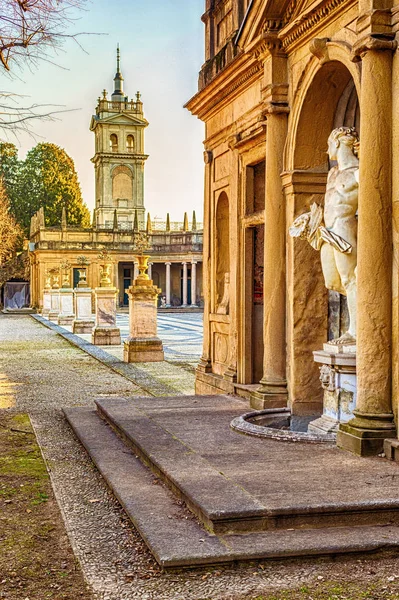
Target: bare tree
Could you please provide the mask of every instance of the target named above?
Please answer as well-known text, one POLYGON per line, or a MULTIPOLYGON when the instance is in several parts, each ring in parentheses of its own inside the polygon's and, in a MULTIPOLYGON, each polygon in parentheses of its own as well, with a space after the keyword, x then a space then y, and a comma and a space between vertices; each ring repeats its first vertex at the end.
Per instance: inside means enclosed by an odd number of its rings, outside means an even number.
POLYGON ((67 30, 76 18, 76 11, 82 9, 87 0, 0 0, 0 63, 7 72, 11 73, 16 66, 23 66, 36 67, 39 60, 49 60, 51 55, 62 46, 66 39, 72 38, 76 41, 78 34, 67 34, 67 30))
MULTIPOLYGON (((72 39, 79 44, 78 37, 84 33, 67 33, 79 13, 84 7, 86 0, 0 0, 0 73, 2 67, 4 74, 12 77, 16 75, 16 71, 27 68, 31 70, 36 69, 40 61, 53 62, 54 55, 59 51, 66 40, 72 39)), ((25 98, 11 92, 0 90, 0 128, 5 134, 10 133, 17 135, 19 131, 31 132, 31 125, 33 120, 52 120, 59 112, 65 112, 62 108, 49 105, 28 104, 25 98)))

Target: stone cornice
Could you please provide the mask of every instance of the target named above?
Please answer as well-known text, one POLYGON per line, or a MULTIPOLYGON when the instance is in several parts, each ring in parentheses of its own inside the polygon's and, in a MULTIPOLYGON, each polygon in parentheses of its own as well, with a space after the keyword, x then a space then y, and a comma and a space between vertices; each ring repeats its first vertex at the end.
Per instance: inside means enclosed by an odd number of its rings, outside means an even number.
MULTIPOLYGON (((280 31, 279 36, 282 42, 282 46, 284 50, 288 50, 292 46, 305 35, 324 21, 334 16, 344 6, 350 7, 357 4, 357 0, 322 0, 317 4, 313 3, 311 7, 307 9, 296 19, 288 24, 280 31)), ((295 7, 294 5, 291 12, 294 12, 295 7)))
POLYGON ((234 94, 247 85, 254 79, 263 75, 263 66, 260 62, 256 61, 249 54, 242 54, 233 61, 217 76, 204 88, 190 99, 184 106, 192 113, 202 119, 206 116, 227 98, 234 96, 234 94))
POLYGON ((101 161, 103 158, 110 162, 116 161, 121 162, 119 161, 129 162, 134 161, 141 162, 146 160, 150 156, 148 155, 137 153, 131 153, 127 154, 123 153, 103 152, 99 152, 90 160, 94 163, 101 161))

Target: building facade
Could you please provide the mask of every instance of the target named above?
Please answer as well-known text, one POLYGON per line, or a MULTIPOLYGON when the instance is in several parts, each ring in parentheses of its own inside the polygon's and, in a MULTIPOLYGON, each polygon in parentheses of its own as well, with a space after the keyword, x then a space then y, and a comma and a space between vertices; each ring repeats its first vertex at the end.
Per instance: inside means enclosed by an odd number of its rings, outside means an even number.
POLYGON ((338 126, 355 126, 360 134, 360 157, 358 235, 357 413, 352 422, 354 436, 370 431, 377 435, 391 432, 398 401, 398 230, 399 146, 397 142, 399 127, 399 59, 397 48, 399 21, 399 0, 206 0, 205 14, 206 59, 199 76, 199 92, 189 101, 186 107, 206 124, 205 153, 204 282, 205 309, 203 354, 197 370, 197 392, 202 393, 239 392, 249 397, 256 408, 289 405, 297 417, 321 414, 323 392, 313 354, 338 331, 346 317, 344 300, 325 289, 319 255, 307 244, 288 235, 288 226, 314 202, 323 205, 328 169, 327 142, 330 132, 338 126))
POLYGON ((144 189, 144 165, 148 157, 144 150, 144 133, 148 123, 144 116, 143 104, 138 91, 135 100, 129 100, 123 90, 123 78, 120 68, 119 48, 117 54, 117 68, 114 80, 114 90, 109 100, 106 89, 98 100, 95 113, 89 126, 95 137, 95 153, 93 159, 95 174, 95 205, 92 227, 88 229, 68 227, 66 213, 58 227, 46 227, 43 210, 38 211, 31 219, 30 239, 31 287, 31 305, 40 309, 48 270, 59 268, 61 262, 68 261, 71 267, 71 284, 74 288, 78 280, 78 257, 84 255, 89 260, 88 273, 88 285, 93 288, 98 287, 100 278, 98 254, 105 249, 111 254, 114 266, 113 270, 114 284, 119 290, 119 303, 121 307, 128 305, 127 288, 132 284, 137 272, 133 255, 134 236, 141 230, 149 234, 151 260, 149 274, 162 292, 159 303, 167 307, 193 307, 202 306, 202 224, 196 222, 195 212, 190 225, 186 213, 182 222, 170 222, 168 214, 165 222, 151 221, 150 214, 145 220, 144 189))

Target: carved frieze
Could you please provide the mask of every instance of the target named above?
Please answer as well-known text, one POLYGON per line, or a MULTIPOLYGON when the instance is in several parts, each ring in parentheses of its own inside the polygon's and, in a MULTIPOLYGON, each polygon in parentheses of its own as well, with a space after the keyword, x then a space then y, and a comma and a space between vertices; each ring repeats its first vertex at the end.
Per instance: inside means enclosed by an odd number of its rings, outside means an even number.
POLYGON ((343 5, 357 4, 357 0, 321 0, 315 7, 315 3, 311 3, 310 7, 306 8, 300 13, 297 10, 300 4, 299 0, 294 0, 286 11, 285 18, 285 24, 279 35, 282 42, 282 48, 287 51, 298 39, 303 37, 310 31, 332 16, 341 9, 343 5))

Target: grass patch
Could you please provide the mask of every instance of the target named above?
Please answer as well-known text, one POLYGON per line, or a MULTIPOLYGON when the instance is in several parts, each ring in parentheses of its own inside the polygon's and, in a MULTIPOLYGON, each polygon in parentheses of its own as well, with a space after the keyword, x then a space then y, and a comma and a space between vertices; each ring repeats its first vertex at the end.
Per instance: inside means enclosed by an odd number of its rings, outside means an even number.
POLYGON ((12 417, 0 417, 2 425, 0 429, 0 569, 1 577, 0 594, 8 600, 19 600, 26 598, 45 600, 90 600, 91 596, 83 580, 82 574, 70 547, 58 506, 54 498, 48 474, 27 415, 18 414, 12 417))

